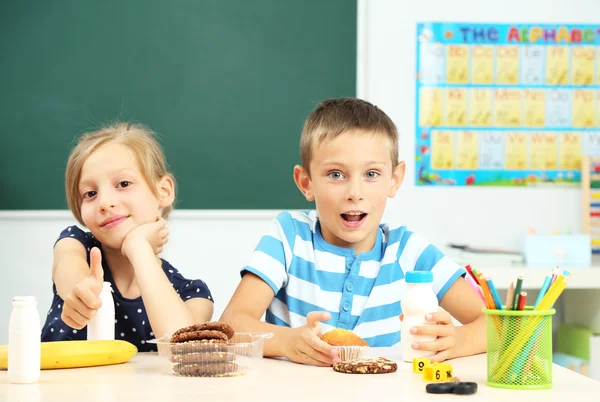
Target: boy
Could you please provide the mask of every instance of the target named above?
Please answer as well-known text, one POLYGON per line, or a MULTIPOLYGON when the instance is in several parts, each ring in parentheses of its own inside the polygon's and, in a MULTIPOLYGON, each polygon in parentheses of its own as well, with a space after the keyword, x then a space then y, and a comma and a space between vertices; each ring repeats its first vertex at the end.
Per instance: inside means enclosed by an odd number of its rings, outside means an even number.
POLYGON ((299 363, 327 366, 339 361, 336 349, 319 339, 322 333, 336 327, 352 330, 373 346, 392 346, 400 341, 401 300, 406 288, 404 277, 408 270, 431 270, 434 275, 433 287, 444 310, 425 316, 432 325, 410 329, 417 335, 437 335, 437 341, 412 345, 415 349, 435 351, 432 362, 483 352, 485 348, 485 317, 482 312, 483 304, 462 276, 465 270, 442 254, 438 249, 404 227, 390 227, 380 223, 388 197, 394 197, 404 177, 405 163, 398 161, 398 137, 395 125, 382 110, 363 100, 351 98, 325 100, 308 116, 301 135, 301 165, 294 166, 294 181, 307 200, 316 204, 316 212, 281 212, 256 248, 248 265, 242 269, 242 280, 221 318, 239 331, 273 332, 275 336, 265 342, 265 356, 280 356, 299 363), (465 325, 457 328, 452 323, 450 314, 465 325), (266 311, 266 322, 259 321, 266 311))

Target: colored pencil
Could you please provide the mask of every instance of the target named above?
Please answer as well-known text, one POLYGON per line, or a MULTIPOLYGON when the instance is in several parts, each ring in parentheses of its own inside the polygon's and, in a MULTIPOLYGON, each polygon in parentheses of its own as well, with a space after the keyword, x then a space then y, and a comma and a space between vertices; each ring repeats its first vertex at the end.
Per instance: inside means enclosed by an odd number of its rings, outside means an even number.
POLYGON ((494 301, 495 305, 498 310, 503 310, 502 304, 499 295, 493 282, 491 278, 489 276, 486 281, 492 297, 494 301))
POLYGON ((516 308, 520 311, 523 311, 525 307, 527 296, 527 292, 521 292, 519 296, 518 304, 518 308, 516 308))
POLYGON ((508 289, 505 307, 507 309, 505 310, 510 310, 515 289, 513 280, 511 282, 508 289))
POLYGON ((513 299, 511 305, 511 310, 516 310, 518 306, 517 300, 522 288, 523 277, 519 276, 516 283, 515 287, 515 291, 513 297, 513 299))

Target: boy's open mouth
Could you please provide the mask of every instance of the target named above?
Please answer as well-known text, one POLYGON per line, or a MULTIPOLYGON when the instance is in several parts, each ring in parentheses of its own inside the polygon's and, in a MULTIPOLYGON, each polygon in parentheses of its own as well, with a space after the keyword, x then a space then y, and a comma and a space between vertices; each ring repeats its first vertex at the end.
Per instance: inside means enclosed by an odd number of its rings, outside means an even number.
POLYGON ((347 222, 352 223, 356 223, 362 221, 367 215, 366 213, 358 212, 347 212, 349 213, 345 213, 341 214, 342 219, 347 222))

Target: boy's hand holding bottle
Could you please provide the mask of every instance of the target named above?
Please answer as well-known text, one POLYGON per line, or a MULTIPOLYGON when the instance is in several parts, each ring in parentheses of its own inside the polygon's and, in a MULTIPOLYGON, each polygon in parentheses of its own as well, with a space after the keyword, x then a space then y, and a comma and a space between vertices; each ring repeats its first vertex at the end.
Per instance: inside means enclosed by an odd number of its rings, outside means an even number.
POLYGON ((90 275, 78 283, 65 300, 61 316, 62 320, 69 326, 75 329, 80 329, 84 328, 102 305, 101 300, 99 296, 103 287, 103 278, 102 257, 99 249, 95 247, 90 252, 90 275))
POLYGON ((322 335, 319 322, 331 319, 330 313, 317 311, 312 311, 307 316, 307 325, 289 330, 289 337, 285 339, 284 356, 293 362, 318 366, 330 366, 339 361, 337 350, 325 342, 321 340, 320 336, 322 335))
MULTIPOLYGON (((459 334, 455 326, 452 321, 451 315, 445 311, 438 311, 438 312, 426 314, 425 319, 430 325, 410 327, 410 334, 417 336, 432 336, 437 338, 431 342, 412 343, 411 348, 415 350, 432 352, 433 356, 428 357, 431 362, 441 362, 455 357, 455 349, 458 342, 458 338, 459 334)), ((403 320, 403 314, 401 314, 399 319, 403 320)))

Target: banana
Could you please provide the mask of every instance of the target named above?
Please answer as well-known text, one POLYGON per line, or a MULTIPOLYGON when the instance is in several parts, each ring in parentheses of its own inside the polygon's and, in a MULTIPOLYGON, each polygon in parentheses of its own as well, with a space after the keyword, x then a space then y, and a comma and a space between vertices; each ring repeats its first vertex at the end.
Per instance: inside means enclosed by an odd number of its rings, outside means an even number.
MULTIPOLYGON (((98 366, 118 364, 126 362, 132 358, 137 352, 137 347, 131 343, 121 340, 97 340, 89 341, 67 341, 41 342, 41 369, 59 369, 98 366)), ((8 345, 0 345, 0 368, 8 369, 8 345)))

